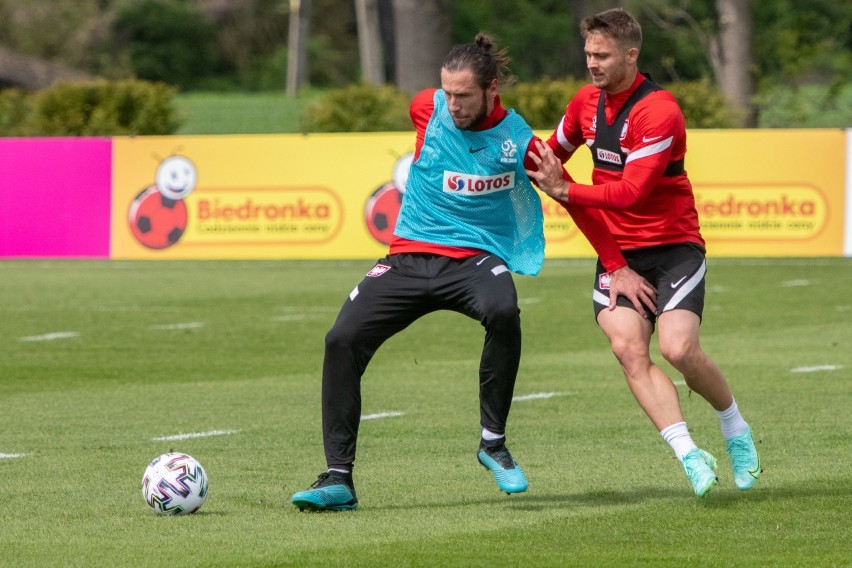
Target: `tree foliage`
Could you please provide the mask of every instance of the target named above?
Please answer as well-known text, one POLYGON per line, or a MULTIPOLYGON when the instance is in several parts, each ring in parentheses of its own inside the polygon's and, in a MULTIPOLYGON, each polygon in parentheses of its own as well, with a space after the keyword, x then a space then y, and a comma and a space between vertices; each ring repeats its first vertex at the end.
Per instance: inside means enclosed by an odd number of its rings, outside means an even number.
POLYGON ((181 87, 193 86, 203 78, 212 75, 214 71, 214 45, 216 33, 213 27, 197 9, 182 1, 176 2, 165 0, 142 0, 125 5, 117 14, 114 27, 118 45, 126 49, 135 75, 143 80, 158 81, 181 87))
POLYGON ((18 0, 0 0, 0 44, 26 55, 39 57, 98 74, 98 47, 108 33, 104 26, 105 19, 109 17, 110 10, 101 10, 102 0, 29 0, 25 2, 18 0))
MULTIPOLYGON (((228 90, 283 89, 286 73, 289 0, 26 0, 0 0, 0 45, 21 54, 38 57, 110 79, 148 78, 186 89, 228 90)), ((645 38, 639 66, 659 83, 696 82, 714 77, 709 56, 710 38, 719 31, 715 0, 489 0, 453 0, 452 5, 452 41, 469 42, 479 30, 492 33, 513 59, 510 67, 522 82, 587 78, 577 24, 584 9, 597 11, 611 5, 623 5, 642 22, 645 38)), ((778 100, 777 88, 821 84, 828 88, 819 108, 838 109, 837 99, 852 75, 852 3, 834 0, 754 0, 754 73, 758 81, 759 103, 778 100)), ((315 87, 343 87, 358 82, 360 76, 354 8, 352 0, 313 0, 309 60, 309 83, 315 87)), ((785 108, 810 109, 796 92, 785 108)), ((380 0, 385 18, 390 15, 391 0, 380 0)), ((386 42, 392 25, 383 21, 383 37, 386 42)), ((384 56, 393 58, 392 43, 387 43, 384 56)))
POLYGON ((797 83, 822 77, 830 77, 834 80, 848 80, 852 73, 852 3, 820 0, 777 0, 773 2, 755 2, 755 21, 761 23, 755 27, 756 34, 754 43, 762 77, 779 82, 797 83))
POLYGON ((542 77, 557 78, 572 74, 569 53, 577 44, 577 24, 568 9, 568 3, 563 0, 492 0, 488 2, 458 1, 454 7, 456 16, 453 23, 453 38, 455 43, 467 43, 472 41, 478 31, 485 31, 495 35, 499 47, 507 47, 513 60, 510 67, 520 81, 535 81, 542 77))
MULTIPOLYGON (((159 73, 177 75, 193 61, 196 70, 232 78, 236 84, 269 84, 268 80, 257 80, 257 75, 284 61, 289 2, 283 0, 17 0, 0 0, 0 44, 23 54, 50 59, 99 76, 150 76, 157 73, 153 60, 165 69, 159 73), (133 31, 134 42, 120 41, 133 31)), ((793 82, 849 76, 852 70, 852 3, 833 0, 780 0, 754 3, 754 41, 757 72, 763 80, 793 82)), ((454 0, 452 32, 454 42, 469 42, 480 29, 493 33, 514 59, 511 67, 521 81, 533 81, 545 77, 583 76, 586 70, 577 66, 578 22, 571 8, 578 3, 561 0, 454 0)), ((638 17, 646 33, 641 63, 658 81, 691 80, 711 75, 707 55, 707 37, 716 31, 714 0, 626 0, 620 3, 638 17)), ((342 86, 358 80, 358 56, 354 7, 351 0, 312 0, 311 45, 311 83, 316 86, 342 86)), ((285 69, 273 70, 283 76, 285 69)))
POLYGON ((644 72, 649 73, 657 82, 669 82, 683 80, 695 80, 714 76, 710 61, 710 48, 711 38, 717 31, 717 15, 714 8, 714 0, 646 0, 633 2, 630 7, 643 28, 643 44, 640 59, 640 65, 644 72))

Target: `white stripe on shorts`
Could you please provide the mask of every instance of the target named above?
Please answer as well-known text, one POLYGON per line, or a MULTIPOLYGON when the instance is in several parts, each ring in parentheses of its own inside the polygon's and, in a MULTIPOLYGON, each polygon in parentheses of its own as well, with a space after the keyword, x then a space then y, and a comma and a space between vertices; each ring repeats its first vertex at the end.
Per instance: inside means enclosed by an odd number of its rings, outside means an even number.
POLYGON ((701 282, 705 275, 706 271, 706 261, 702 261, 701 265, 694 275, 681 284, 680 288, 663 308, 660 313, 668 311, 677 308, 678 304, 701 282))

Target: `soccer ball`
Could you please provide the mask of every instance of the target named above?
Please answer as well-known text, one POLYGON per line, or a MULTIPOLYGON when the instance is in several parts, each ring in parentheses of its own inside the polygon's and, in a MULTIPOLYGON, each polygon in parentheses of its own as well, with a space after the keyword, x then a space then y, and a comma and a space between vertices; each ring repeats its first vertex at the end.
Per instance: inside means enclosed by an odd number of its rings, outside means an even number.
POLYGON ((402 194, 394 183, 390 182, 383 185, 373 192, 365 205, 365 221, 368 231, 378 242, 387 245, 391 242, 402 200, 402 194))
POLYGON ((164 249, 176 243, 182 237, 187 225, 187 209, 184 201, 171 199, 160 192, 156 186, 151 186, 138 194, 134 199, 129 208, 129 220, 131 231, 137 240, 143 245, 152 249, 164 249))
POLYGON ((157 514, 166 515, 182 515, 196 513, 204 503, 208 494, 208 480, 205 470, 198 461, 186 454, 169 452, 161 455, 154 459, 147 467, 142 478, 141 488, 144 499, 157 514))

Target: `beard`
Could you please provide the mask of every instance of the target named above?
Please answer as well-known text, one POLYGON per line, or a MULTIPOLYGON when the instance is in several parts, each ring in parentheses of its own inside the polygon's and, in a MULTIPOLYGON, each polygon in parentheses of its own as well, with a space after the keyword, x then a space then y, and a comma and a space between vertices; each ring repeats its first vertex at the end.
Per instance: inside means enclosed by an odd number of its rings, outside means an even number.
POLYGON ((481 105, 477 112, 467 119, 459 121, 454 117, 453 118, 454 125, 461 130, 472 130, 480 124, 484 120, 487 115, 487 97, 485 91, 483 91, 481 105))
POLYGON ((592 74, 592 82, 594 86, 606 92, 610 93, 617 92, 613 89, 618 89, 624 82, 627 76, 625 69, 613 67, 596 77, 592 74))

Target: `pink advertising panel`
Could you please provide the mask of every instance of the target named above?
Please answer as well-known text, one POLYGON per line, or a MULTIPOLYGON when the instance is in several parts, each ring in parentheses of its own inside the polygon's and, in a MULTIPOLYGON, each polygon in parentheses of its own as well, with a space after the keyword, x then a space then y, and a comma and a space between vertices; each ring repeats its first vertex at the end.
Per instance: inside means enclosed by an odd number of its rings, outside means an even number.
POLYGON ((0 258, 31 257, 72 257, 109 258, 110 248, 111 138, 0 138, 0 258))

